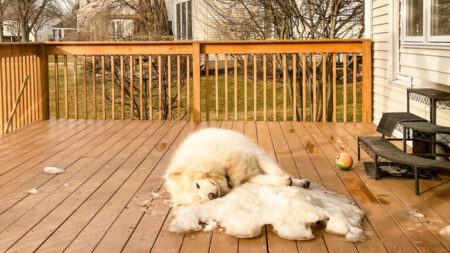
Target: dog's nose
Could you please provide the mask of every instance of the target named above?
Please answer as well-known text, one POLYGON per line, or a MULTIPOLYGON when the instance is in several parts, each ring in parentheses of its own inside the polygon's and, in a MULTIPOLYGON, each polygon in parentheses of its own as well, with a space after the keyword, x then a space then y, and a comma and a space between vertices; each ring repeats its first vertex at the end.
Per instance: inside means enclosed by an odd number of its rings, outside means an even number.
POLYGON ((212 200, 218 197, 217 196, 215 193, 209 193, 208 196, 210 200, 212 200))

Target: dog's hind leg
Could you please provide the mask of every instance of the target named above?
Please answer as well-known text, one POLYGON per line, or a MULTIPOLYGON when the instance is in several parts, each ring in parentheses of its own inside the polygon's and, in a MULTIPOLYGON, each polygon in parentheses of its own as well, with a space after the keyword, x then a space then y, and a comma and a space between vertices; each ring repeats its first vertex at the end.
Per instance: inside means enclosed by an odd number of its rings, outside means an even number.
POLYGON ((251 177, 248 181, 248 182, 262 185, 281 186, 288 186, 292 185, 292 181, 290 177, 288 176, 267 175, 266 175, 258 175, 251 177))
POLYGON ((269 175, 284 176, 288 176, 288 174, 284 172, 274 160, 270 157, 264 154, 258 157, 258 163, 260 168, 263 173, 264 174, 269 175))

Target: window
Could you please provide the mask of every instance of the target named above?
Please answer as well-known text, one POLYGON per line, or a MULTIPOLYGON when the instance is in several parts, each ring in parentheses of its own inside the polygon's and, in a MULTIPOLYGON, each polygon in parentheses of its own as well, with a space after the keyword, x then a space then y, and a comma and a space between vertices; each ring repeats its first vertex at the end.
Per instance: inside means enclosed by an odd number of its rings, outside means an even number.
POLYGON ((432 0, 431 8, 430 29, 430 41, 445 41, 450 42, 450 0, 432 0))
POLYGON ((439 42, 450 43, 450 0, 404 0, 402 4, 403 6, 403 23, 402 28, 404 26, 402 40, 404 42, 427 43, 439 42))
POLYGON ((176 4, 176 35, 178 40, 191 40, 192 38, 192 1, 190 0, 188 1, 187 1, 176 4))
POLYGON ((407 16, 406 26, 406 34, 409 38, 409 36, 416 37, 422 37, 423 35, 423 0, 408 0, 407 7, 407 11, 406 18, 407 16))
POLYGON ((112 23, 113 32, 113 36, 115 40, 120 40, 123 36, 123 24, 122 20, 113 20, 112 23))

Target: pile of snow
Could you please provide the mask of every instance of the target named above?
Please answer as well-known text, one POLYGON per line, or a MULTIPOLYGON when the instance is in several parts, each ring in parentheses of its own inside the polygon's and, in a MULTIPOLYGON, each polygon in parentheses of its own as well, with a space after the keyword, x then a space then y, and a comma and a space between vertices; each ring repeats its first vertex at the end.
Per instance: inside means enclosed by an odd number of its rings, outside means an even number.
POLYGON ((347 241, 361 241, 365 238, 361 223, 364 212, 343 196, 326 190, 320 186, 312 184, 309 189, 294 187, 274 187, 247 183, 236 188, 226 196, 211 201, 199 203, 186 207, 176 207, 174 211, 174 218, 170 224, 170 231, 178 233, 201 230, 210 231, 220 226, 225 228, 226 233, 241 238, 249 238, 259 236, 261 231, 261 227, 267 224, 271 224, 274 231, 281 237, 293 240, 306 240, 314 238, 311 228, 319 222, 325 225, 325 231, 346 236, 347 241), (207 224, 203 229, 202 224, 207 224))
POLYGON ((409 208, 409 213, 411 217, 422 218, 426 217, 425 216, 425 215, 421 213, 416 210, 409 208))
POLYGON ((439 232, 441 235, 448 236, 450 235, 450 225, 447 225, 447 226, 440 230, 440 232, 439 232))
POLYGON ((31 194, 37 194, 38 192, 39 191, 35 188, 31 188, 33 189, 29 189, 27 192, 31 194))
POLYGON ((66 170, 54 167, 45 167, 44 170, 45 173, 54 174, 64 173, 65 171, 66 170))

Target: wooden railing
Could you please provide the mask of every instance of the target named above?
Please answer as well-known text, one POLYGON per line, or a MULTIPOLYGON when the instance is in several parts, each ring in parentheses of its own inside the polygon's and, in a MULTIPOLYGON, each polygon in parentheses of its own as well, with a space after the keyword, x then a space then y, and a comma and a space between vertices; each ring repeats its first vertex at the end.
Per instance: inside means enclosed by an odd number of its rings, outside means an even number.
POLYGON ((5 126, 11 118, 11 124, 8 130, 12 131, 40 120, 47 118, 48 100, 42 97, 43 91, 47 90, 46 83, 46 71, 44 47, 42 44, 32 43, 2 43, 0 46, 0 80, 1 84, 0 89, 0 117, 1 135, 5 134, 5 126), (19 100, 21 83, 25 83, 23 93, 19 100), (16 110, 13 114, 13 107, 18 101, 16 110))
POLYGON ((2 105, 1 115, 2 127, 10 115, 8 111, 16 97, 19 84, 28 74, 32 78, 14 118, 13 130, 40 119, 57 118, 129 119, 214 120, 333 121, 371 122, 372 114, 371 59, 371 41, 357 40, 260 41, 159 42, 83 42, 12 44, 0 45, 2 93, 0 97, 2 105))

